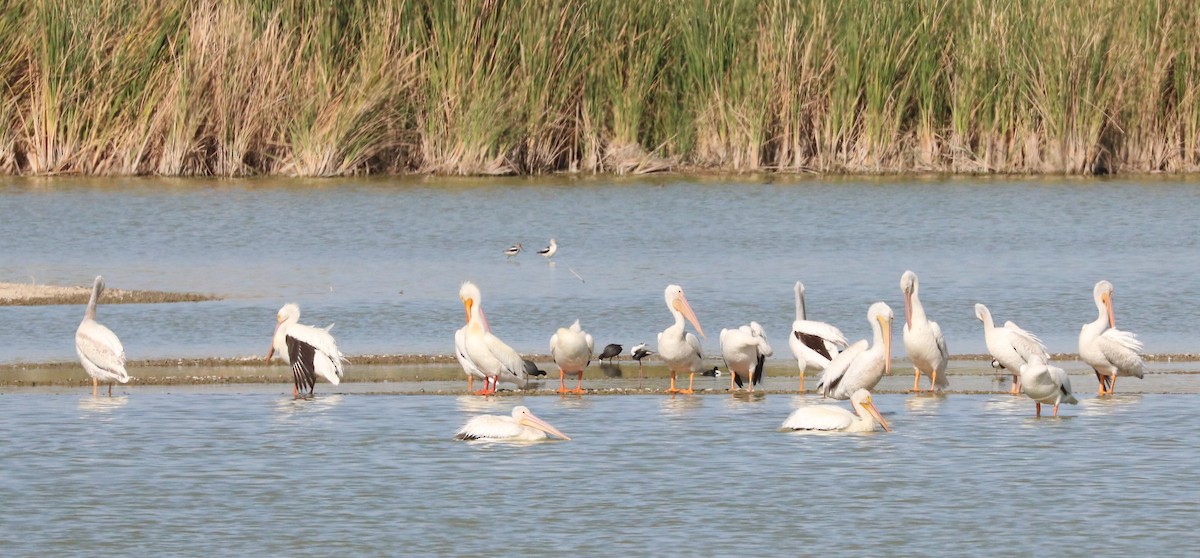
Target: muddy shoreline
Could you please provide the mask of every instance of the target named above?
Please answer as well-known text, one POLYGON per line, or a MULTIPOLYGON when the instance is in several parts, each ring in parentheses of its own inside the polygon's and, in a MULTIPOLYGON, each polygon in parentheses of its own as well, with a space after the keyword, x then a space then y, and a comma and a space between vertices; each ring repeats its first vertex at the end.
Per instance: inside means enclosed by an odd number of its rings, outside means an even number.
MULTIPOLYGON (((61 286, 0 282, 0 306, 82 305, 87 303, 91 294, 91 286, 61 286)), ((152 291, 144 290, 129 290, 109 288, 104 291, 102 300, 103 304, 129 304, 195 302, 221 300, 221 296, 201 293, 152 291)))

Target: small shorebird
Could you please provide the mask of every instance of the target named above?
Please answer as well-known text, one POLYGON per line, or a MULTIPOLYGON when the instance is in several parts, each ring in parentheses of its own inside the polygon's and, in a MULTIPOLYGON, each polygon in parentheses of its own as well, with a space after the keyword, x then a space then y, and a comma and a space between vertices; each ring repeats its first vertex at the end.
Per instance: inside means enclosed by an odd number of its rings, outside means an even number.
POLYGON ((701 375, 705 377, 720 377, 723 373, 718 367, 714 366, 711 370, 702 371, 701 375))
POLYGON ((619 344, 607 344, 597 358, 600 360, 609 360, 610 364, 612 359, 620 355, 623 350, 623 346, 619 344))
POLYGON ((93 290, 83 319, 77 329, 75 340, 77 355, 84 369, 93 378, 93 397, 98 396, 98 382, 103 381, 109 384, 108 393, 110 397, 113 382, 127 383, 129 379, 125 366, 126 357, 122 344, 116 335, 108 328, 95 320, 97 303, 105 287, 102 276, 97 276, 94 281, 93 290))
POLYGON ((507 258, 511 258, 517 255, 522 251, 523 247, 522 243, 517 243, 505 249, 503 253, 505 254, 507 258))
POLYGON ((558 247, 555 239, 551 238, 547 247, 540 250, 537 253, 548 259, 551 258, 556 254, 558 247))
POLYGON ((638 362, 639 368, 639 387, 640 389, 644 376, 642 360, 648 356, 655 354, 650 350, 649 350, 646 343, 642 342, 630 349, 632 358, 638 362))
POLYGON ((511 416, 483 415, 474 417, 455 433, 455 439, 467 441, 474 440, 525 442, 541 441, 547 439, 547 433, 565 440, 571 439, 551 425, 536 416, 525 406, 518 406, 513 408, 511 416))
POLYGON ((334 385, 338 385, 344 375, 344 364, 345 360, 329 330, 332 326, 321 328, 299 324, 300 310, 297 304, 291 303, 285 305, 277 312, 277 326, 266 359, 268 364, 277 349, 288 364, 292 367, 294 384, 293 397, 297 396, 307 387, 309 395, 313 394, 317 375, 322 376, 334 385))

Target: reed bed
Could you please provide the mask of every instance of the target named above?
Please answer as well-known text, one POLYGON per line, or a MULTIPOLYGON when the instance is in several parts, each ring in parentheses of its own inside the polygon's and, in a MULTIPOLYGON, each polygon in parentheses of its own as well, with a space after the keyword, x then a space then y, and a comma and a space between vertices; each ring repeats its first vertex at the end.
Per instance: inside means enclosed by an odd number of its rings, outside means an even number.
POLYGON ((1183 0, 919 0, 881 3, 869 0, 673 0, 629 3, 618 0, 352 0, 348 2, 220 0, 0 0, 0 173, 20 175, 256 175, 335 176, 378 173, 529 174, 558 172, 637 173, 671 169, 757 172, 889 173, 920 172, 1103 174, 1117 172, 1197 172, 1200 166, 1200 9, 1183 0))

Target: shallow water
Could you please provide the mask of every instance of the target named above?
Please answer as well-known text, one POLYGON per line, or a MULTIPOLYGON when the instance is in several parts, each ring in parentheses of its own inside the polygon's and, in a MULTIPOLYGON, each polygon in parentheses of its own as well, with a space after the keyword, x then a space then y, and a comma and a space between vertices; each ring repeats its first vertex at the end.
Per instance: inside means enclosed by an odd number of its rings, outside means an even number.
MULTIPOLYGON (((674 176, 642 180, 546 178, 537 180, 341 179, 323 181, 114 179, 3 179, 0 183, 0 280, 85 285, 102 273, 112 287, 226 294, 228 300, 192 304, 103 306, 98 317, 121 336, 130 359, 265 354, 277 309, 288 300, 301 303, 303 324, 337 324, 334 330, 345 353, 450 353, 452 332, 463 322, 457 287, 468 278, 480 284, 492 330, 522 353, 544 353, 553 330, 580 318, 599 344, 650 342, 671 322, 661 295, 667 283, 682 284, 706 331, 705 351, 716 354, 719 329, 757 320, 763 323, 781 359, 789 355, 783 339, 793 316, 792 283, 806 282, 810 317, 835 323, 853 340, 871 335, 864 314, 869 303, 884 299, 902 317, 899 277, 906 268, 920 274, 922 299, 956 354, 984 352, 981 326, 974 316, 973 303, 987 302, 998 324, 1010 319, 1039 335, 1053 352, 1074 352, 1080 326, 1096 317, 1090 289, 1102 277, 1114 282, 1117 326, 1138 333, 1151 353, 1197 352, 1195 301, 1200 294, 1200 223, 1189 209, 1200 206, 1200 184, 1194 178, 1074 179, 696 179, 674 176), (534 253, 554 236, 561 246, 552 266, 534 253), (516 241, 527 250, 509 262, 500 252, 516 241)), ((73 360, 72 334, 84 310, 77 306, 0 307, 0 362, 73 360)))
POLYGON ((1030 555, 1052 549, 1055 555, 1173 555, 1200 544, 1195 526, 1200 515, 1190 491, 1198 437, 1191 417, 1194 395, 1122 395, 1064 407, 1061 418, 1034 419, 1029 400, 1004 395, 931 397, 880 395, 875 400, 895 432, 845 436, 788 434, 775 430, 792 409, 814 399, 784 395, 733 398, 728 396, 528 397, 485 398, 440 396, 326 395, 304 402, 249 387, 239 394, 221 390, 105 397, 41 394, 3 396, 0 443, 0 544, 6 556, 123 554, 186 555, 568 555, 896 554, 1030 555), (574 440, 530 445, 466 444, 450 437, 471 415, 507 413, 514 404, 525 404, 574 440))

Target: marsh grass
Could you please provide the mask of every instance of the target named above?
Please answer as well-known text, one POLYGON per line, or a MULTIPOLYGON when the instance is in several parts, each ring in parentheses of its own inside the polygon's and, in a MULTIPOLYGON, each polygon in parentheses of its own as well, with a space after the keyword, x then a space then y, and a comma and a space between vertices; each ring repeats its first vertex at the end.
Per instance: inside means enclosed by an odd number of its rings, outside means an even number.
POLYGON ((373 173, 493 174, 565 172, 645 172, 678 167, 740 172, 1010 172, 1086 174, 1200 170, 1200 16, 1190 2, 1157 0, 1076 2, 1072 0, 914 0, 910 2, 743 0, 674 0, 628 3, 615 0, 397 0, 393 1, 109 0, 0 0, 0 174, 335 175, 373 173))

